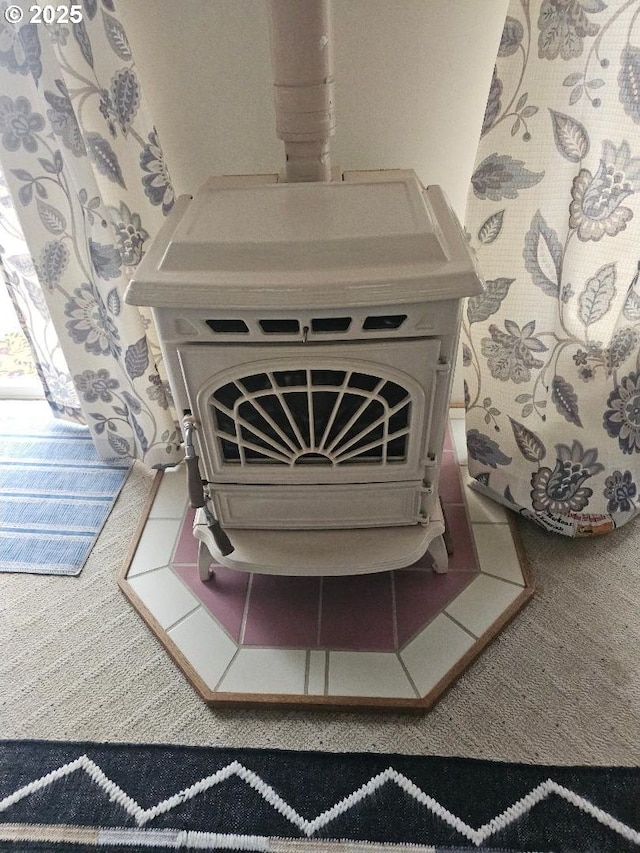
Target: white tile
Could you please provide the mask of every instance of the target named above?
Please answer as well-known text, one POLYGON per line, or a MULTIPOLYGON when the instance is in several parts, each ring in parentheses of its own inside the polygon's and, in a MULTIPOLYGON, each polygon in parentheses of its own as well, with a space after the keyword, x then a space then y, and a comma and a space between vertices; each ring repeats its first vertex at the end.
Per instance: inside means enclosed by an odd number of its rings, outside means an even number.
POLYGON ((473 645, 475 639, 444 614, 439 614, 426 628, 411 641, 400 654, 416 686, 423 697, 441 680, 473 645))
POLYGON ((311 650, 309 654, 310 656, 309 661, 308 684, 307 693, 313 695, 323 695, 325 691, 326 651, 311 650))
POLYGON ((215 688, 237 650, 237 646, 204 608, 200 607, 168 631, 168 635, 184 655, 188 661, 211 690, 215 688))
POLYGON ((127 578, 127 582, 146 607, 158 621, 163 628, 167 628, 198 606, 199 602, 186 586, 175 575, 167 566, 138 576, 127 578))
POLYGON ((463 489, 464 497, 470 520, 474 522, 501 523, 508 523, 507 510, 502 505, 473 489, 468 485, 475 482, 473 478, 469 477, 465 469, 463 469, 463 489))
POLYGON ((149 518, 182 518, 187 502, 186 472, 182 465, 165 471, 162 476, 162 480, 149 514, 149 518))
POLYGON ((219 686, 218 692, 290 694, 304 694, 306 650, 270 649, 246 648, 241 649, 219 686))
POLYGON ((328 695, 339 696, 358 696, 388 698, 416 698, 416 694, 396 654, 389 652, 332 652, 329 655, 328 695))
POLYGON ((142 572, 167 565, 171 558, 181 523, 181 518, 148 519, 141 537, 133 559, 127 574, 128 579, 142 572))
POLYGON ((459 465, 467 465, 466 425, 465 417, 450 417, 449 424, 452 439, 457 459, 459 465))
POLYGON ((473 580, 447 608, 446 612, 463 625, 476 636, 483 634, 522 592, 522 588, 513 584, 481 574, 473 580))
POLYGON ((491 575, 494 575, 524 586, 524 580, 517 553, 513 540, 509 524, 472 524, 472 530, 480 565, 481 571, 491 575))

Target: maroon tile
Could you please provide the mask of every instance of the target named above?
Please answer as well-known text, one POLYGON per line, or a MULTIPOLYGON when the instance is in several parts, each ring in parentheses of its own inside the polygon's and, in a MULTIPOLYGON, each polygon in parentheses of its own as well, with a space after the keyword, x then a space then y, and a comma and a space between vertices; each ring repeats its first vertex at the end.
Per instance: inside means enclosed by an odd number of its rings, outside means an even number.
POLYGON ((193 524, 196 510, 188 508, 183 519, 182 527, 177 542, 173 556, 172 563, 193 563, 197 561, 198 541, 193 535, 193 524))
POLYGON ((254 574, 249 598, 243 644, 277 647, 295 647, 312 648, 317 647, 318 621, 320 598, 320 577, 300 577, 254 574))
POLYGON ((323 584, 320 637, 320 645, 325 648, 360 651, 369 650, 386 650, 395 648, 391 583, 390 572, 341 577, 324 577, 323 584))
POLYGON ((471 531, 468 520, 465 506, 448 504, 444 506, 443 510, 445 514, 453 547, 453 553, 449 557, 449 571, 479 571, 471 531))
POLYGON ((212 568, 214 573, 211 579, 205 583, 200 580, 196 565, 175 564, 171 567, 185 582, 199 601, 203 604, 235 641, 239 642, 249 579, 249 574, 213 564, 212 568))
POLYGON ((460 475, 460 469, 452 452, 445 452, 442 456, 438 487, 439 495, 443 503, 449 503, 462 504, 464 500, 460 475))
POLYGON ((423 572, 400 570, 394 573, 398 644, 401 648, 451 602, 473 579, 474 575, 469 572, 450 572, 446 574, 438 574, 428 571, 423 572))

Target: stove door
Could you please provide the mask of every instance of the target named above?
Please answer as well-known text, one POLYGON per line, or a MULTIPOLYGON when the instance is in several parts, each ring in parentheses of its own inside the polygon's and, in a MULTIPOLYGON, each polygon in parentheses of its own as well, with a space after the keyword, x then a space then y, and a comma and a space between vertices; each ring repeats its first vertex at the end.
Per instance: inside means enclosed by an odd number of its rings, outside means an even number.
POLYGON ((427 453, 441 342, 436 338, 418 339, 316 344, 306 343, 253 345, 189 344, 177 348, 190 406, 200 426, 197 437, 206 479, 219 484, 291 485, 411 482, 412 491, 422 486, 426 467, 434 465, 427 453))

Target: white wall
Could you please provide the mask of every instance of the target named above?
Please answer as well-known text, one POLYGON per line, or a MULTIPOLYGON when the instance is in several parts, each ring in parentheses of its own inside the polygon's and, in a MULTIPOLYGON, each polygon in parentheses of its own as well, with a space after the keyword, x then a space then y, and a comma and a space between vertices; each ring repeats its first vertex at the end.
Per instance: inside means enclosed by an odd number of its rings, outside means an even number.
MULTIPOLYGON (((489 84, 509 0, 333 0, 336 73, 336 107, 337 131, 332 151, 332 162, 343 170, 391 168, 413 168, 424 183, 440 183, 462 221, 489 84)), ((177 193, 192 192, 211 174, 279 173, 283 166, 283 144, 275 137, 266 0, 119 0, 118 8, 128 33, 143 87, 160 136, 177 193)), ((462 400, 461 380, 456 381, 453 399, 462 400)))

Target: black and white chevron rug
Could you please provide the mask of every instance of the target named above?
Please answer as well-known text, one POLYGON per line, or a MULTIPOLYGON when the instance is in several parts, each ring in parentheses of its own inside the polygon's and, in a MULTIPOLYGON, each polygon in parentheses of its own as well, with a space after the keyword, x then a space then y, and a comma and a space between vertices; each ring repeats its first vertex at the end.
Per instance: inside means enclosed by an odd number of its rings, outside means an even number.
POLYGON ((358 753, 331 753, 145 745, 20 741, 0 741, 0 850, 19 851, 141 851, 173 849, 262 851, 269 853, 446 853, 473 851, 623 853, 640 850, 640 772, 639 768, 557 767, 509 764, 466 759, 358 753))

